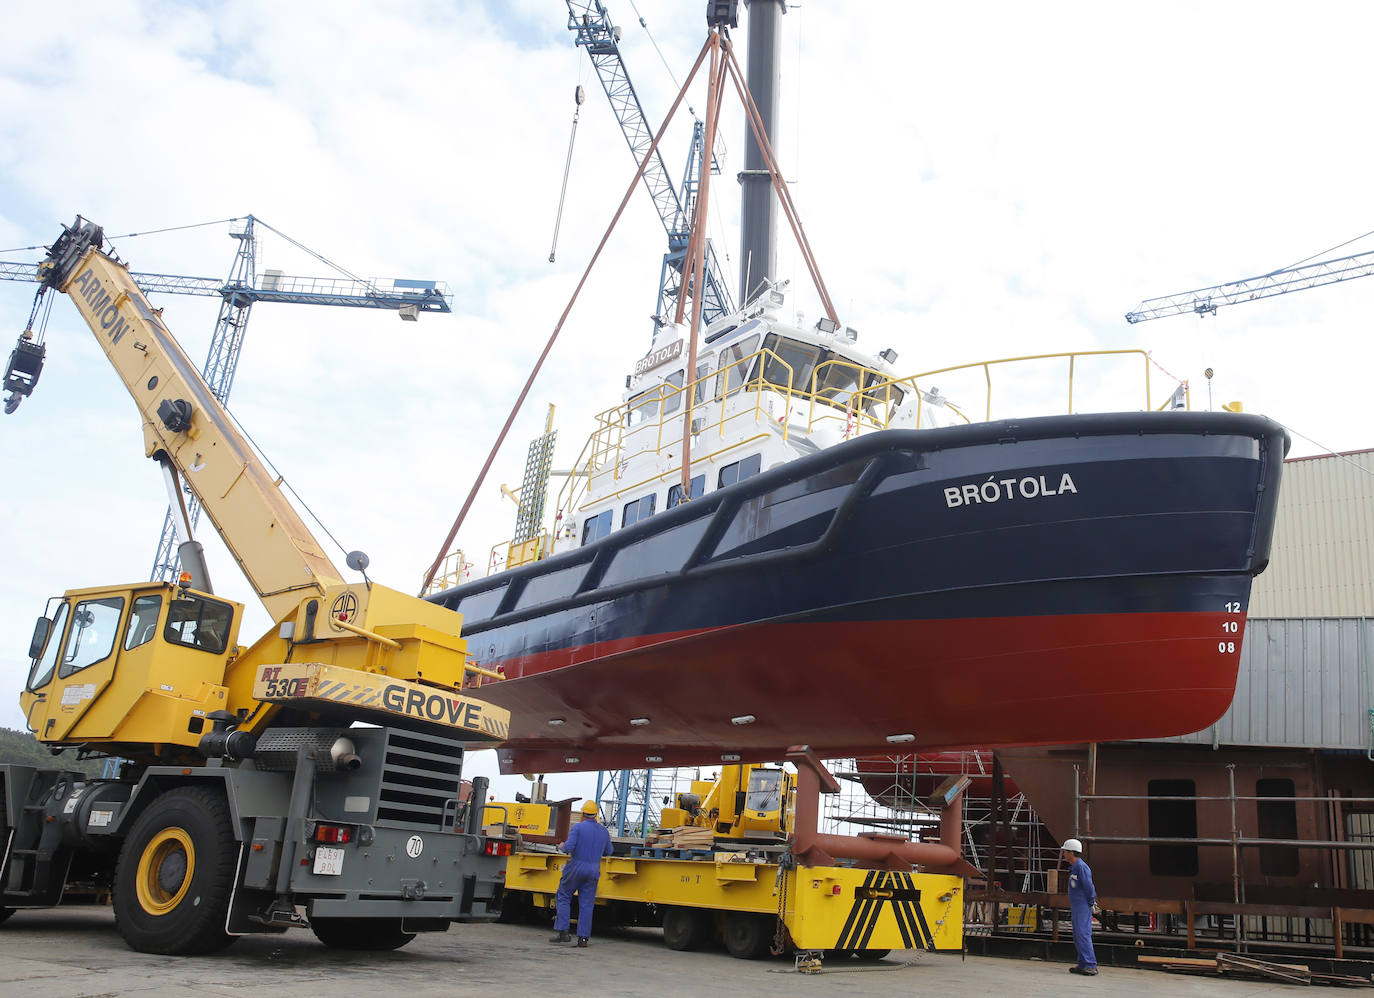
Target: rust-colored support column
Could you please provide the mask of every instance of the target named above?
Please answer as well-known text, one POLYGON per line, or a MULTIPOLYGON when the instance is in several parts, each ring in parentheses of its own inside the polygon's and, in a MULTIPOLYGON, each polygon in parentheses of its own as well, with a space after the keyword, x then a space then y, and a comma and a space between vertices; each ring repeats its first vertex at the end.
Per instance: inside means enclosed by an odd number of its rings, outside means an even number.
POLYGON ((920 865, 928 871, 962 876, 979 876, 978 871, 962 858, 960 846, 962 827, 962 791, 941 810, 940 843, 913 842, 890 836, 844 836, 818 833, 819 794, 839 792, 839 784, 807 745, 789 748, 785 758, 798 768, 797 795, 793 835, 793 852, 804 866, 832 866, 836 858, 847 858, 892 869, 920 865))

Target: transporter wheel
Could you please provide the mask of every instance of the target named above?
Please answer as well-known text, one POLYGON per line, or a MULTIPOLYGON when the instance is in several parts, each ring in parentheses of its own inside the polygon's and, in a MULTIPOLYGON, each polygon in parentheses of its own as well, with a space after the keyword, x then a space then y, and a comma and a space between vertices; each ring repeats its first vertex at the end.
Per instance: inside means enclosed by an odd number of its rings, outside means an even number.
POLYGON ((670 907, 665 909, 662 915, 664 943, 670 949, 678 951, 687 951, 695 949, 705 942, 708 932, 708 921, 706 913, 695 909, 682 907, 670 907))
POLYGON ((223 795, 202 787, 181 787, 157 797, 138 818, 121 848, 116 869, 113 896, 116 926, 128 944, 136 951, 172 955, 202 954, 221 949, 235 940, 224 931, 235 871, 237 854, 228 805, 223 795))
POLYGON ((14 914, 15 910, 14 908, 0 907, 0 923, 3 923, 14 914))
POLYGON ((743 959, 759 959, 768 953, 772 936, 773 918, 752 913, 730 912, 725 916, 723 938, 727 950, 732 956, 743 959))
POLYGON ((311 920, 312 931, 323 944, 332 948, 378 952, 398 949, 415 939, 415 933, 403 931, 401 918, 364 917, 348 918, 316 918, 311 920))
POLYGON ((882 960, 891 953, 891 949, 862 949, 853 952, 854 957, 860 961, 867 962, 876 962, 882 960))

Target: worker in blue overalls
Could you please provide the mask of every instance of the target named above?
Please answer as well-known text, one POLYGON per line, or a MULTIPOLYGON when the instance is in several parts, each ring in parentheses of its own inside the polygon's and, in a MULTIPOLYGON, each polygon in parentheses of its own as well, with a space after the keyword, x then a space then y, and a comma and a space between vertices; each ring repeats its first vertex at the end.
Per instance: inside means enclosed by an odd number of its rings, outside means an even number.
POLYGON ((1083 846, 1079 839, 1071 838, 1062 844, 1063 858, 1069 865, 1068 887, 1074 943, 1077 951, 1077 964, 1069 969, 1071 973, 1094 976, 1099 973, 1091 937, 1093 912, 1096 907, 1096 893, 1091 871, 1082 858, 1083 846))
POLYGON ((601 868, 601 858, 612 853, 612 845, 609 831, 597 821, 598 807, 594 800, 586 800, 581 808, 582 820, 572 829, 567 841, 559 847, 571 856, 562 871, 556 898, 555 936, 550 937, 550 942, 563 943, 571 941, 570 928, 572 895, 578 894, 577 946, 586 948, 591 931, 596 894, 601 868))

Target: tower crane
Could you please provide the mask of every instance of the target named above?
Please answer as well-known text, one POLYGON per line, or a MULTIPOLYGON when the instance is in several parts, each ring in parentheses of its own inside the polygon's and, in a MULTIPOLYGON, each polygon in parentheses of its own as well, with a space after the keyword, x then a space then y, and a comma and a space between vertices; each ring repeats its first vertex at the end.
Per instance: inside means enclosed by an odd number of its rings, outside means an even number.
POLYGON ((1374 250, 1363 253, 1309 263, 1273 271, 1267 274, 1206 288, 1145 300, 1124 317, 1130 324, 1185 313, 1193 313, 1200 317, 1215 313, 1220 306, 1256 300, 1358 278, 1374 274, 1374 250))
MULTIPOLYGON (((396 310, 404 321, 416 321, 420 312, 451 312, 451 293, 443 282, 405 279, 371 280, 287 276, 269 269, 258 280, 256 226, 261 225, 294 243, 290 238, 251 215, 231 220, 230 235, 239 245, 227 279, 143 273, 130 275, 145 294, 157 292, 216 297, 223 299, 201 375, 220 405, 227 405, 251 309, 256 302, 277 302, 396 310)), ((6 411, 11 412, 30 393, 43 364, 45 346, 23 336, 13 352, 5 377, 6 411)), ((175 581, 181 572, 175 525, 181 516, 170 504, 166 512, 150 576, 151 581, 175 581)), ((39 265, 31 263, 0 262, 0 279, 40 283, 39 265)), ((199 521, 200 501, 194 493, 186 494, 187 513, 193 529, 199 521)))
MULTIPOLYGON (((575 43, 586 50, 637 164, 650 148, 654 134, 632 83, 619 48, 621 29, 612 24, 609 13, 601 0, 566 0, 569 13, 568 28, 576 34, 575 43)), ((668 237, 669 251, 664 255, 655 318, 656 327, 673 311, 683 282, 682 267, 686 255, 690 225, 702 165, 710 151, 703 149, 703 124, 697 120, 680 191, 673 186, 660 152, 656 147, 642 175, 668 237)), ((702 320, 704 326, 735 309, 727 285, 722 276, 712 247, 707 243, 702 320)))

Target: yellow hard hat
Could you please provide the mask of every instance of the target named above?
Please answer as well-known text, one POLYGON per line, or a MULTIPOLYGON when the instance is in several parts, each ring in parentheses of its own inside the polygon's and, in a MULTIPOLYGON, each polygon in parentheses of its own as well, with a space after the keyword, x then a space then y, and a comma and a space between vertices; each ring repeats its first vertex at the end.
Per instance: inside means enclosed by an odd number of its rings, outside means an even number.
POLYGON ((585 815, 596 815, 599 809, 595 800, 589 800, 591 799, 585 801, 581 807, 581 812, 585 815))

